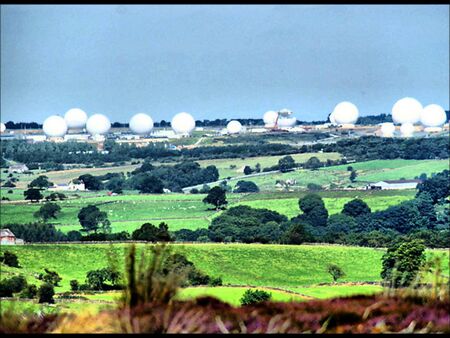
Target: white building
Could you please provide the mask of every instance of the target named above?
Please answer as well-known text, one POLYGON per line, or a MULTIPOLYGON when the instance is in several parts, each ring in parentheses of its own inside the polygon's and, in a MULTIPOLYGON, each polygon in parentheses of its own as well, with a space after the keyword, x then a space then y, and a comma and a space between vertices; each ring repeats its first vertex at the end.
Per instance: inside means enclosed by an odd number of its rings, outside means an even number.
POLYGON ((76 183, 75 183, 72 181, 68 183, 70 184, 58 184, 52 187, 49 187, 48 190, 51 191, 86 191, 85 185, 84 182, 76 183))
POLYGON ((15 165, 11 165, 8 169, 8 173, 22 173, 29 170, 29 168, 24 164, 19 164, 15 165))
POLYGON ((419 183, 423 181, 414 179, 415 180, 388 180, 380 181, 375 183, 371 183, 366 186, 366 190, 383 190, 404 189, 415 189, 419 183))

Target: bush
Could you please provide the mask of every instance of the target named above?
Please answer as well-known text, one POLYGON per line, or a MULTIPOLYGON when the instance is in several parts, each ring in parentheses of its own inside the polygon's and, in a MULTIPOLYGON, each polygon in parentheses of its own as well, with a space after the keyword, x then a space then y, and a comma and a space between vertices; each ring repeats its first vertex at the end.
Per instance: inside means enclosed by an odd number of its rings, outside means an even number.
POLYGON ((251 305, 256 304, 262 302, 269 301, 271 298, 271 293, 269 293, 263 290, 257 290, 259 289, 254 290, 248 289, 248 291, 247 289, 240 300, 242 306, 243 305, 251 305))
POLYGON ((53 285, 48 283, 43 283, 45 284, 41 285, 38 291, 39 303, 49 303, 53 304, 55 302, 53 298, 54 294, 55 294, 53 285))
POLYGON ((19 296, 21 298, 32 299, 36 297, 38 292, 36 285, 32 284, 33 285, 29 285, 24 289, 23 289, 19 296))
POLYGON ((11 278, 0 281, 0 297, 12 297, 13 293, 17 293, 22 291, 27 285, 27 281, 23 275, 18 275, 20 276, 15 276, 11 278))
POLYGON ((5 251, 3 256, 1 260, 4 264, 11 267, 15 267, 20 268, 19 263, 17 255, 9 251, 5 251))
POLYGON ((39 275, 39 279, 43 280, 45 282, 54 286, 58 286, 58 284, 62 279, 56 271, 51 271, 45 268, 44 267, 45 274, 41 274, 39 275))
POLYGON ((78 291, 80 286, 78 281, 76 280, 71 280, 70 282, 70 286, 72 291, 78 291))
POLYGON ((338 266, 334 264, 330 264, 327 268, 327 272, 332 276, 334 282, 335 282, 340 278, 344 277, 345 275, 344 271, 338 266))
POLYGON ((219 277, 215 278, 211 278, 209 284, 209 285, 214 287, 215 286, 222 286, 223 284, 223 282, 221 278, 219 277))

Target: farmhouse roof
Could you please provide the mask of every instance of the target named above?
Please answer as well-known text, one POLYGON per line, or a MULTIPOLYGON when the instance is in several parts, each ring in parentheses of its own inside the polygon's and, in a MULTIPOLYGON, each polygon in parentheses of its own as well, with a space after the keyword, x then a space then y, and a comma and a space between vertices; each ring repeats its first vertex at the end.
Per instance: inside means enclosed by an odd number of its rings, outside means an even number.
POLYGON ((410 179, 408 180, 386 180, 380 181, 390 184, 413 183, 421 183, 422 181, 423 180, 414 179, 410 179))
POLYGON ((15 235, 8 229, 0 229, 0 237, 15 237, 15 235))
POLYGON ((13 169, 20 169, 28 167, 24 164, 14 164, 16 165, 12 165, 8 168, 13 169))

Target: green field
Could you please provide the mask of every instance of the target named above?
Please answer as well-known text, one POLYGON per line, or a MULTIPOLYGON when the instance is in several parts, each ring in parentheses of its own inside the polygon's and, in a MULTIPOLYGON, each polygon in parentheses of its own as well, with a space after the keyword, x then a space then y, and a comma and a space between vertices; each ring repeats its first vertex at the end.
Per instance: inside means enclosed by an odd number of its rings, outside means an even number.
MULTIPOLYGON (((303 245, 297 246, 279 245, 243 244, 174 244, 173 248, 178 252, 185 254, 199 269, 214 277, 221 277, 225 285, 280 287, 284 289, 332 282, 332 278, 326 271, 327 265, 332 263, 341 266, 347 276, 340 282, 380 282, 381 258, 385 250, 379 249, 330 245, 303 245)), ((70 280, 76 279, 83 283, 86 273, 91 270, 102 268, 107 265, 107 256, 109 252, 114 252, 120 262, 124 262, 126 244, 46 244, 44 245, 2 246, 0 251, 9 250, 17 254, 22 268, 18 269, 2 266, 2 278, 6 278, 12 274, 23 273, 31 283, 38 283, 33 274, 43 272, 44 267, 56 271, 62 276, 61 286, 56 288, 57 292, 69 291, 70 280)), ((448 275, 448 250, 427 250, 428 254, 437 253, 445 255, 443 273, 448 275)), ((137 248, 142 249, 145 245, 140 243, 137 248)))
POLYGON ((330 171, 335 172, 340 171, 346 172, 348 166, 352 166, 357 171, 358 175, 357 180, 366 181, 395 180, 403 178, 408 179, 413 179, 423 173, 430 177, 432 173, 438 173, 448 168, 449 164, 448 160, 410 160, 397 159, 393 160, 376 160, 356 163, 352 163, 347 165, 336 166, 320 169, 323 171, 330 171))
POLYGON ((364 285, 326 285, 302 287, 289 288, 289 290, 316 298, 322 299, 340 297, 345 297, 355 295, 371 295, 377 293, 382 292, 383 288, 381 285, 366 284, 364 285))
MULTIPOLYGON (((261 166, 261 170, 264 168, 271 167, 278 164, 279 159, 286 155, 282 155, 280 156, 269 156, 251 157, 243 159, 239 158, 225 159, 203 160, 197 161, 203 168, 210 165, 215 165, 219 171, 220 179, 224 178, 238 176, 242 176, 244 167, 247 166, 254 168, 258 162, 261 166), (233 170, 230 166, 236 166, 233 170)), ((327 159, 334 160, 340 159, 342 156, 338 153, 302 153, 296 154, 289 155, 298 163, 303 163, 312 157, 316 157, 325 162, 327 159)))
MULTIPOLYGON (((63 232, 80 229, 77 214, 81 208, 90 204, 97 205, 100 210, 107 212, 113 232, 126 231, 131 232, 146 222, 157 224, 164 221, 168 224, 171 232, 184 228, 193 230, 208 227, 211 219, 221 213, 211 210, 201 201, 206 195, 198 194, 175 194, 153 195, 126 194, 118 196, 107 196, 72 199, 58 202, 62 209, 58 219, 51 221, 63 232)), ((330 214, 341 212, 343 205, 354 198, 362 198, 374 211, 383 209, 414 197, 416 191, 410 190, 408 191, 324 191, 318 193, 324 198, 324 202, 330 214)), ((298 206, 298 199, 307 192, 293 192, 289 193, 227 194, 228 206, 247 205, 257 208, 265 208, 276 211, 289 217, 294 217, 301 212, 298 206)), ((1 225, 13 223, 24 223, 36 221, 33 215, 41 206, 35 203, 17 204, 1 203, 2 212, 0 220, 1 225)))

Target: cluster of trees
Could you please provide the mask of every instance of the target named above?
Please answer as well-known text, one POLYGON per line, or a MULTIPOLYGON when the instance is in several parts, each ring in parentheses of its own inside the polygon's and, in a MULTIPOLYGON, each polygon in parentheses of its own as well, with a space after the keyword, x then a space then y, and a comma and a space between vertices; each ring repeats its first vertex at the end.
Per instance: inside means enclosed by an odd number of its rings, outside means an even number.
MULTIPOLYGON (((380 211, 372 212, 368 205, 361 199, 354 199, 345 204, 341 213, 329 216, 322 199, 319 195, 311 193, 299 199, 299 207, 302 213, 290 220, 276 212, 265 209, 255 209, 248 206, 237 206, 227 210, 213 220, 208 229, 192 231, 185 229, 174 232, 176 240, 187 241, 203 241, 207 239, 217 242, 245 242, 300 244, 306 242, 322 242, 355 245, 381 247, 388 246, 403 240, 421 239, 428 247, 446 247, 450 238, 450 231, 448 230, 449 214, 448 208, 442 208, 442 213, 438 214, 438 207, 448 203, 447 198, 450 194, 449 177, 449 170, 444 171, 419 184, 417 195, 413 200, 407 201, 380 211)), ((225 195, 225 191, 221 191, 222 199, 225 195)))

